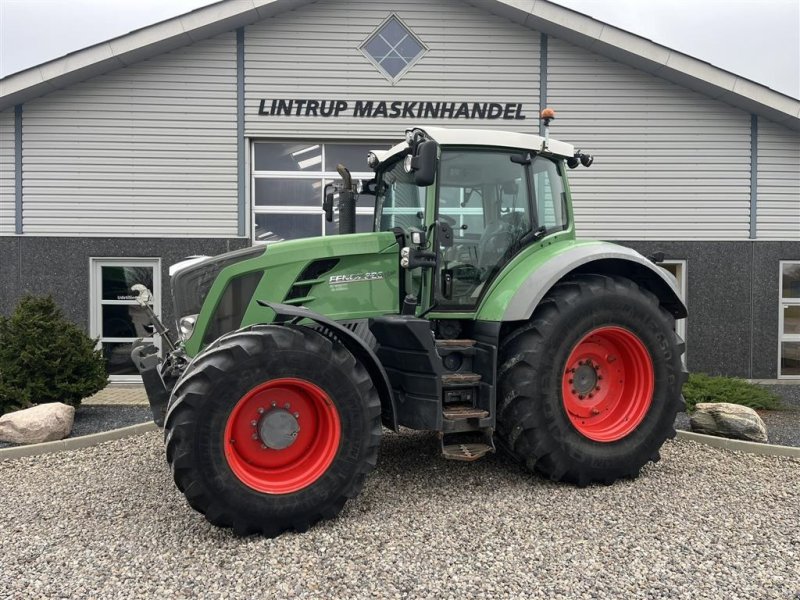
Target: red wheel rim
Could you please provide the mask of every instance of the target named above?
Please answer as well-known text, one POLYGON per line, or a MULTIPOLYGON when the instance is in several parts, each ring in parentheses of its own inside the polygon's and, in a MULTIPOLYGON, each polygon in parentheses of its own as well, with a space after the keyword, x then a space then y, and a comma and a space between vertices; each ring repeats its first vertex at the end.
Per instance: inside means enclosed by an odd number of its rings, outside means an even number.
MULTIPOLYGON (((305 380, 290 378, 281 378, 262 383, 245 394, 234 407, 228 418, 224 434, 224 451, 227 462, 232 471, 242 483, 260 492, 271 494, 287 494, 304 489, 321 477, 330 466, 337 453, 341 436, 341 425, 338 411, 329 396, 317 386, 305 380), (285 422, 296 423, 295 437, 286 448, 276 448, 267 446, 263 436, 265 419, 275 420, 278 415, 285 422)), ((268 436, 266 443, 275 444, 268 436)))
POLYGON ((605 326, 591 331, 578 342, 567 359, 562 382, 562 396, 565 409, 572 425, 584 436, 597 442, 613 442, 626 437, 642 422, 652 402, 654 386, 654 371, 651 357, 642 341, 630 331, 616 326, 605 326))

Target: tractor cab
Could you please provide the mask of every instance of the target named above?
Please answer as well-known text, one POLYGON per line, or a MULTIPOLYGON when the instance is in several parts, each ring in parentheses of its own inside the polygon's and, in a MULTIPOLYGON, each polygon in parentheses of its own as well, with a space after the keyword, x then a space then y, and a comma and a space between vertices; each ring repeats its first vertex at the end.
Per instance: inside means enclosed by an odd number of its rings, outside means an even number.
POLYGON ((385 152, 371 152, 368 162, 376 171, 375 180, 364 188, 375 195, 375 231, 393 231, 401 235, 407 244, 402 251, 401 265, 407 270, 403 282, 407 291, 426 309, 441 311, 474 311, 487 287, 509 262, 525 248, 545 237, 558 233, 560 239, 574 238, 568 201, 564 159, 575 161, 576 155, 571 145, 537 136, 505 132, 432 128, 407 131, 406 141, 385 152))

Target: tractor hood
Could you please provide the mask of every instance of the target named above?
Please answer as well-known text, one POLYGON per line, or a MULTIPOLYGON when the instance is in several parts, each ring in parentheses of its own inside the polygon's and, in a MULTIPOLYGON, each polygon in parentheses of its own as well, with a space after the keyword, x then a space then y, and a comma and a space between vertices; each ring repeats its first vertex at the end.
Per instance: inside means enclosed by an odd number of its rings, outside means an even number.
POLYGON ((197 317, 192 333, 183 343, 190 357, 222 334, 251 324, 272 322, 276 317, 270 309, 257 303, 261 301, 305 307, 335 320, 355 320, 399 312, 399 247, 393 232, 374 232, 286 241, 227 253, 181 269, 173 276, 173 296, 178 319, 190 315, 197 317))
POLYGON ((214 281, 219 273, 226 267, 245 260, 264 254, 265 247, 263 246, 250 247, 225 253, 212 257, 192 257, 170 266, 172 300, 177 320, 185 316, 198 314, 214 281))

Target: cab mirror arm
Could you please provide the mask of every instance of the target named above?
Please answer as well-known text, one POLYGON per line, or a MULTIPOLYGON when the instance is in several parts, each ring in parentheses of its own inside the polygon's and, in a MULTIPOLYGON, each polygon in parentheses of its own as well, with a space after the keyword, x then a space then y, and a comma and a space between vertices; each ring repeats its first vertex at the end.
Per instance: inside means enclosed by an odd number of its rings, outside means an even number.
POLYGON ((374 178, 367 181, 362 182, 361 193, 364 194, 375 196, 377 192, 376 188, 377 184, 377 180, 374 178))

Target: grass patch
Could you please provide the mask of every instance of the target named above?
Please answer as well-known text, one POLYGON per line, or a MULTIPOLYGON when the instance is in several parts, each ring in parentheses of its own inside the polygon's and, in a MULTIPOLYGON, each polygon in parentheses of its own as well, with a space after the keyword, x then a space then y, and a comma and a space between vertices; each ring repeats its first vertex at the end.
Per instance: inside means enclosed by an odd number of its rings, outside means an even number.
POLYGON ((760 385, 749 383, 742 379, 718 376, 711 376, 701 373, 692 373, 683 387, 683 393, 688 413, 693 411, 696 404, 703 403, 726 402, 745 406, 755 409, 775 410, 781 408, 780 398, 760 385))

